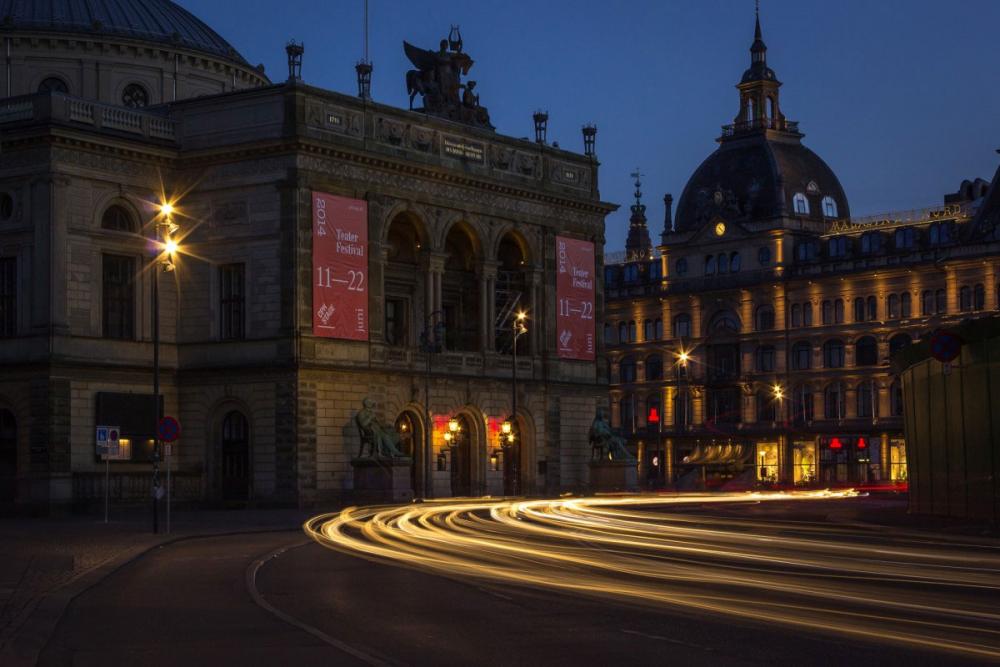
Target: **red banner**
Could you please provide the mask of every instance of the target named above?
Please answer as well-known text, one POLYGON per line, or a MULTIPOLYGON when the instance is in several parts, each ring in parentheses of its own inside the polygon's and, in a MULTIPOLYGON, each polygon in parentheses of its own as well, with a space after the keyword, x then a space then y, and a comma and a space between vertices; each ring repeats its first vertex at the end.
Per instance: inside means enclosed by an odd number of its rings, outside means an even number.
POLYGON ((564 237, 556 237, 558 315, 557 320, 557 338, 558 356, 562 358, 591 361, 595 360, 595 248, 593 243, 564 237))
POLYGON ((313 212, 313 332, 315 336, 355 340, 368 340, 367 229, 367 206, 365 201, 312 192, 313 212))

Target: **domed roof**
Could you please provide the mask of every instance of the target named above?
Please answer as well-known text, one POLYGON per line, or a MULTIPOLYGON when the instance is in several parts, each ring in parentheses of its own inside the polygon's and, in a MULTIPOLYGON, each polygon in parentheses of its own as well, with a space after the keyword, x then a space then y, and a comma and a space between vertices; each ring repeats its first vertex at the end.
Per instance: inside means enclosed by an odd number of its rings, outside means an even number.
POLYGON ((9 30, 84 34, 88 36, 105 36, 169 44, 207 53, 247 65, 246 61, 230 44, 211 28, 182 7, 168 0, 0 0, 0 31, 5 32, 9 30))
POLYGON ((745 221, 764 220, 790 214, 794 210, 793 198, 798 192, 807 196, 810 212, 808 218, 823 220, 822 199, 830 196, 836 204, 838 218, 849 217, 848 201, 838 178, 824 161, 795 137, 772 138, 762 131, 736 139, 727 140, 699 166, 686 185, 678 205, 675 230, 684 231, 696 229, 718 216, 730 221, 745 221))

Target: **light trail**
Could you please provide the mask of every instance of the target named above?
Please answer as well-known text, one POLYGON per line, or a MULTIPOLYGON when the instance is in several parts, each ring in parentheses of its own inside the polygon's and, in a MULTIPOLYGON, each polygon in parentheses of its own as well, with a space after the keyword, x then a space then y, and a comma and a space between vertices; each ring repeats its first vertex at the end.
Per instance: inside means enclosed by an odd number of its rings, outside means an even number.
POLYGON ((452 499, 399 506, 358 507, 315 517, 306 523, 303 530, 320 544, 354 555, 463 580, 471 578, 598 597, 626 603, 736 617, 924 649, 953 652, 972 657, 1000 659, 1000 543, 901 531, 890 532, 812 522, 771 520, 686 512, 683 506, 847 498, 855 492, 814 492, 611 496, 549 500, 487 499, 452 499))

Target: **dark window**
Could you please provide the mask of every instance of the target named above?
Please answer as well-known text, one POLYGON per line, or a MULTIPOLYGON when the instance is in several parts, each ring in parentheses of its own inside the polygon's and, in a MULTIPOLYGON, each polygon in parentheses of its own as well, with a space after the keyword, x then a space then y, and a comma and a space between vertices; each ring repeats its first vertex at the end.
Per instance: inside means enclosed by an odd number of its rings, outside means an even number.
POLYGON ((834 321, 836 324, 840 324, 844 322, 844 303, 842 299, 836 299, 834 303, 834 321))
POLYGON ((656 319, 654 325, 654 335, 656 340, 663 340, 663 323, 662 319, 656 319))
POLYGON ((691 319, 689 315, 685 314, 681 314, 674 318, 674 330, 673 334, 675 338, 687 337, 691 337, 691 319))
POLYGON ((809 343, 803 341, 795 344, 792 349, 792 367, 796 370, 808 370, 811 366, 812 349, 809 343))
POLYGON ((877 399, 877 392, 874 391, 873 383, 870 381, 866 381, 859 384, 856 389, 856 413, 858 418, 870 418, 878 416, 877 399))
POLYGON ((662 357, 658 355, 652 355, 645 360, 645 379, 648 381, 658 381, 663 379, 663 364, 662 357))
POLYGON ((912 299, 909 292, 905 292, 900 295, 901 318, 905 319, 910 318, 912 314, 912 299))
POLYGON ((891 416, 903 416, 903 399, 901 382, 897 380, 890 385, 890 412, 891 416))
POLYGON ((12 196, 5 192, 0 192, 0 221, 4 221, 8 220, 12 217, 14 210, 14 202, 12 196))
MULTIPOLYGON (((605 345, 610 345, 614 343, 613 338, 614 329, 611 323, 605 322, 604 325, 604 339, 605 345)), ((388 339, 388 333, 387 335, 387 341, 388 339)))
POLYGON ((681 391, 674 396, 674 424, 677 426, 686 426, 691 423, 692 405, 689 395, 685 392, 681 391))
POLYGON ((131 83, 126 86, 122 93, 122 105, 129 108, 142 108, 149 105, 149 95, 147 91, 142 85, 135 83, 131 83))
POLYGON ((929 235, 929 243, 932 245, 938 245, 940 242, 940 229, 938 223, 934 223, 930 226, 929 235))
POLYGON ((805 241, 799 243, 796 247, 796 254, 797 260, 803 262, 815 260, 817 247, 815 242, 811 241, 805 241))
POLYGON ((628 342, 632 343, 636 342, 637 338, 637 327, 635 321, 630 321, 628 324, 628 342))
POLYGON ((756 315, 756 329, 759 331, 768 331, 774 329, 775 323, 775 318, 774 309, 770 306, 767 305, 758 307, 756 315))
POLYGON ((734 273, 740 271, 741 267, 741 255, 737 252, 731 253, 729 261, 730 265, 730 271, 734 273))
POLYGON ((856 341, 855 352, 855 366, 864 366, 877 365, 877 342, 873 336, 864 336, 856 341))
POLYGON ((621 399, 619 404, 620 408, 620 423, 622 429, 629 433, 635 432, 635 397, 631 395, 627 395, 621 399))
POLYGON ((973 309, 977 311, 985 310, 985 289, 983 284, 976 284, 973 290, 973 309))
POLYGON ((678 276, 683 276, 687 274, 688 268, 688 263, 686 258, 679 258, 675 264, 676 272, 678 276))
POLYGON ((832 302, 828 300, 823 300, 821 308, 821 312, 822 324, 827 325, 833 323, 833 306, 832 302))
POLYGON ((814 419, 814 404, 813 393, 809 387, 799 386, 793 392, 793 398, 791 408, 793 421, 797 424, 803 424, 814 419))
POLYGON ((720 253, 717 258, 717 271, 721 274, 728 273, 729 267, 728 256, 724 253, 720 253))
POLYGON ((968 286, 961 286, 959 293, 960 311, 965 312, 972 309, 972 289, 968 286))
POLYGON ((775 367, 775 348, 772 346, 767 345, 757 348, 757 370, 763 372, 772 372, 775 367))
POLYGON ((946 291, 943 289, 938 289, 935 293, 935 298, 936 310, 938 314, 945 314, 947 310, 947 302, 946 291))
POLYGON ((847 252, 847 237, 836 237, 828 240, 828 255, 832 258, 837 258, 846 256, 847 252))
POLYGON ((915 233, 912 228, 896 229, 894 242, 896 249, 911 249, 915 244, 915 233))
POLYGON ((231 411, 224 416, 221 426, 221 464, 220 469, 223 500, 246 500, 249 496, 251 481, 251 467, 248 419, 241 411, 231 411))
POLYGON ((711 322, 710 331, 722 333, 738 333, 740 328, 739 324, 735 316, 726 310, 715 315, 711 322))
POLYGON ((101 224, 102 228, 115 231, 130 232, 136 232, 136 227, 134 219, 130 212, 122 206, 118 205, 111 205, 103 214, 101 224))
POLYGON ((709 392, 708 403, 709 419, 717 423, 737 423, 741 421, 740 406, 740 390, 732 388, 714 390, 709 392))
POLYGON ((855 322, 865 322, 865 301, 863 297, 858 297, 854 299, 854 318, 855 322))
POLYGON ((662 276, 662 265, 660 260, 655 260, 649 263, 648 272, 649 276, 651 280, 659 280, 662 276))
POLYGON ((612 267, 608 266, 610 267, 605 267, 605 283, 607 287, 612 288, 616 288, 618 281, 618 271, 616 267, 612 267))
POLYGON ((16 258, 0 258, 0 337, 11 337, 17 334, 17 303, 16 258))
POLYGON ((626 357, 621 361, 620 368, 620 378, 622 383, 630 383, 636 381, 636 373, 637 365, 635 359, 631 357, 626 357))
POLYGON ((102 288, 103 300, 103 334, 104 338, 127 339, 134 339, 134 307, 135 303, 134 292, 135 258, 104 254, 103 259, 103 284, 102 288))
POLYGON ((861 252, 864 254, 873 254, 879 252, 882 247, 882 241, 883 237, 881 233, 877 232, 868 232, 863 234, 861 240, 861 252))
POLYGON ((627 325, 625 322, 620 322, 618 325, 618 343, 628 343, 627 325))
POLYGON ((705 266, 704 273, 707 275, 713 275, 716 271, 716 261, 714 255, 710 255, 705 258, 705 266))
POLYGON ((828 419, 843 419, 846 413, 846 399, 844 389, 842 383, 835 383, 828 386, 824 393, 824 416, 828 419))
POLYGON ((646 341, 654 340, 654 326, 652 320, 648 319, 644 321, 643 328, 644 329, 643 340, 646 341))
POLYGON ((899 319, 900 315, 900 300, 898 294, 889 294, 887 301, 887 316, 889 320, 899 319))
POLYGON ((827 368, 840 368, 844 366, 844 345, 842 341, 835 339, 826 342, 823 347, 824 365, 827 368))
POLYGON ((912 340, 909 335, 900 333, 889 339, 889 351, 890 357, 898 351, 906 347, 911 344, 912 340))
POLYGON ((878 318, 877 305, 877 300, 875 296, 869 296, 866 301, 867 305, 867 319, 872 322, 878 318))
POLYGON ((803 326, 812 326, 813 322, 813 311, 811 303, 807 302, 808 303, 803 304, 803 326))
POLYGON ((791 308, 791 326, 795 328, 802 326, 801 307, 799 304, 793 304, 791 308))
POLYGON ((769 266, 771 259, 771 251, 767 246, 759 248, 758 253, 758 258, 759 264, 763 267, 769 266))
POLYGON ((934 295, 932 290, 923 290, 921 298, 921 314, 924 316, 930 316, 935 312, 934 301, 934 295))
POLYGON ((770 392, 761 390, 757 392, 756 398, 757 410, 757 420, 760 422, 772 422, 776 421, 776 400, 770 392))
POLYGON ((244 264, 240 263, 219 266, 220 302, 220 339, 225 340, 242 340, 245 336, 245 299, 244 290, 245 281, 244 264))
POLYGON ((44 93, 51 92, 67 94, 69 91, 68 86, 65 81, 57 77, 49 77, 42 80, 38 88, 38 93, 44 93))

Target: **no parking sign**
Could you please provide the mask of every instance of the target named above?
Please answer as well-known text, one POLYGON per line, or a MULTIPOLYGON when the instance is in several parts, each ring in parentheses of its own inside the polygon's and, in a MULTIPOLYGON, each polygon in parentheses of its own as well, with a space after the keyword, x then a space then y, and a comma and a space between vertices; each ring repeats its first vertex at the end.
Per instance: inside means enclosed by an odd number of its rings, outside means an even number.
POLYGON ((180 426, 178 421, 174 418, 170 416, 165 416, 159 421, 157 429, 157 435, 158 439, 164 442, 171 443, 177 440, 180 436, 180 426))

